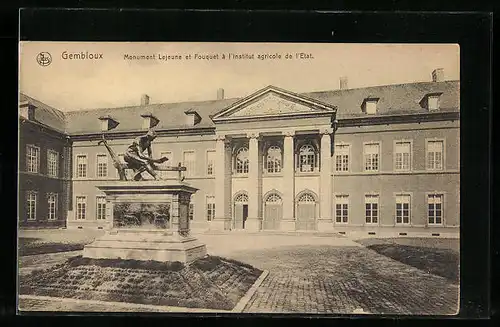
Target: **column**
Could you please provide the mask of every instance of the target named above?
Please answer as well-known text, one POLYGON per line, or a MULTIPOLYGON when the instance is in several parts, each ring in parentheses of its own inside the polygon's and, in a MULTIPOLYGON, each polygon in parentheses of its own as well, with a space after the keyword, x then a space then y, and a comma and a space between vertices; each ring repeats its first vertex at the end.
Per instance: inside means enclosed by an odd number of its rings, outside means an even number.
POLYGON ((248 183, 247 181, 249 198, 248 209, 248 217, 245 226, 246 230, 256 231, 261 230, 262 226, 261 203, 262 205, 261 184, 261 167, 259 164, 259 133, 251 133, 247 135, 249 139, 249 164, 248 183))
POLYGON ((210 229, 215 230, 229 230, 231 223, 230 204, 231 190, 231 179, 230 174, 231 165, 230 142, 224 135, 217 135, 216 142, 215 179, 215 189, 213 194, 215 197, 215 218, 210 224, 210 229))
POLYGON ((62 169, 63 170, 62 175, 62 189, 61 200, 63 201, 62 206, 62 219, 64 219, 64 224, 62 225, 67 227, 67 225, 70 215, 73 210, 72 197, 72 160, 72 149, 71 144, 68 143, 64 145, 62 158, 63 162, 62 169))
POLYGON ((320 217, 318 220, 318 230, 323 231, 333 230, 332 209, 332 199, 333 195, 332 188, 332 178, 331 174, 332 168, 331 158, 332 154, 331 147, 331 136, 333 131, 330 127, 325 129, 321 130, 321 148, 320 165, 321 163, 320 172, 320 217))
POLYGON ((283 207, 283 218, 281 222, 280 227, 282 230, 291 231, 295 230, 295 205, 294 201, 295 195, 295 168, 294 139, 295 131, 284 131, 283 168, 283 207))

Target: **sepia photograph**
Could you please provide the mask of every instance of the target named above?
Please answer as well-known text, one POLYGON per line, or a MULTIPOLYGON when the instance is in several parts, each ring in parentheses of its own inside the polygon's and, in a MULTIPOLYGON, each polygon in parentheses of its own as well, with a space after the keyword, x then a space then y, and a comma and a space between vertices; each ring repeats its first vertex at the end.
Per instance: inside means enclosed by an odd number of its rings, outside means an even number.
POLYGON ((19 42, 18 255, 17 282, 19 314, 46 312, 257 313, 276 314, 457 315, 460 304, 460 49, 458 44, 131 42, 19 42))

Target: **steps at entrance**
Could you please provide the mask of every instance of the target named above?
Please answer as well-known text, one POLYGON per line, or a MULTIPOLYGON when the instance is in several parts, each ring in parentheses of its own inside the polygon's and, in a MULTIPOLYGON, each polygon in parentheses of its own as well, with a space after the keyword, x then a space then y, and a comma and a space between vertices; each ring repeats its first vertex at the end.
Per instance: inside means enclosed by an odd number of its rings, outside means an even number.
POLYGON ((272 235, 295 236, 305 236, 326 237, 330 237, 345 238, 347 237, 336 232, 331 232, 309 231, 274 231, 268 230, 256 231, 234 230, 214 231, 216 230, 208 230, 200 233, 210 235, 233 235, 237 234, 254 235, 272 235))

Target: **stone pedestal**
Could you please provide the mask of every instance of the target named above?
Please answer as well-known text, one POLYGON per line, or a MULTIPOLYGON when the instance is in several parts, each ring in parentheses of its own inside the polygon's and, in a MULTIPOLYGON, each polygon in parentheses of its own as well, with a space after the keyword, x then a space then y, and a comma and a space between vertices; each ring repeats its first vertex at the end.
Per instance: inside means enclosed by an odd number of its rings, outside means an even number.
POLYGON ((150 260, 161 261, 179 261, 185 263, 203 257, 207 254, 206 246, 190 235, 189 216, 188 218, 190 197, 198 190, 182 182, 168 184, 164 181, 115 181, 97 187, 106 194, 107 204, 107 213, 113 222, 113 228, 102 237, 84 247, 83 256, 92 258, 150 260))

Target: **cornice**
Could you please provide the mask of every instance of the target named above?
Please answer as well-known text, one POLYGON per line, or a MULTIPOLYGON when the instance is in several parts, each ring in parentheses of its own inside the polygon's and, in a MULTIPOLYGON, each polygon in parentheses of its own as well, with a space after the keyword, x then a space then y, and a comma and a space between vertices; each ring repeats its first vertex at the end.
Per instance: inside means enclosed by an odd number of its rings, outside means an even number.
POLYGON ((380 116, 365 116, 361 117, 345 118, 338 118, 338 127, 366 126, 369 125, 392 124, 397 123, 411 123, 430 122, 435 121, 458 120, 460 119, 460 114, 458 111, 456 112, 422 113, 416 114, 394 115, 380 116))
MULTIPOLYGON (((104 132, 106 133, 98 132, 88 133, 74 134, 70 134, 70 138, 75 141, 90 140, 90 139, 101 138, 103 134, 109 138, 118 139, 125 139, 134 138, 145 134, 147 132, 144 130, 136 130, 134 131, 124 131, 104 132)), ((205 128, 181 129, 156 130, 157 136, 178 136, 201 135, 215 135, 215 127, 207 127, 205 128)))

